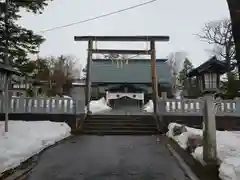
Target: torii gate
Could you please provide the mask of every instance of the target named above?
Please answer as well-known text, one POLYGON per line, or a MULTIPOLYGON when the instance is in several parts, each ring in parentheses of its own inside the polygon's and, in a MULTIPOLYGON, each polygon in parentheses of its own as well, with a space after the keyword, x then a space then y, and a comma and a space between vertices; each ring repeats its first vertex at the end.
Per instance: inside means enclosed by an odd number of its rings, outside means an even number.
POLYGON ((87 108, 87 113, 91 112, 90 111, 89 106, 91 90, 91 77, 90 79, 91 74, 90 69, 91 69, 92 55, 97 53, 102 54, 125 54, 146 55, 150 55, 151 57, 152 82, 152 88, 153 96, 152 98, 154 106, 154 113, 157 113, 157 109, 158 89, 158 78, 156 72, 156 57, 155 42, 158 41, 169 41, 169 36, 75 36, 74 39, 76 41, 88 41, 88 51, 87 64, 86 85, 86 97, 85 101, 87 108), (107 49, 101 49, 93 48, 93 42, 99 42, 97 41, 124 42, 145 42, 150 43, 150 49, 144 50, 133 50, 107 49))
MULTIPOLYGON (((240 0, 227 0, 228 5, 230 13, 232 25, 232 30, 235 43, 236 49, 236 58, 240 63, 240 0)), ((238 67, 240 67, 240 64, 238 64, 238 67)))

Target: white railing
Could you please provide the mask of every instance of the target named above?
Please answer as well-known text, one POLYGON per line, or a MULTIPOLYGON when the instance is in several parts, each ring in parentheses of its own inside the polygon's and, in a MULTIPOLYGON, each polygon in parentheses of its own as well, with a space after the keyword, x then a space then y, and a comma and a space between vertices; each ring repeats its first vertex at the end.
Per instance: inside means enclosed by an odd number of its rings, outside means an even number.
MULTIPOLYGON (((35 98, 25 97, 12 97, 10 101, 9 108, 9 110, 8 108, 9 113, 38 113, 59 114, 66 114, 83 113, 84 111, 84 101, 82 100, 73 100, 70 98, 61 98, 55 97, 51 98, 47 97, 39 97, 35 98)), ((0 112, 5 112, 5 107, 3 102, 4 102, 2 98, 0 98, 0 112)))
MULTIPOLYGON (((80 114, 85 112, 85 103, 84 99, 74 100, 70 98, 52 97, 38 97, 34 98, 26 97, 11 97, 11 98, 8 110, 9 113, 31 113, 54 114, 80 114)), ((159 103, 159 112, 166 115, 189 116, 189 115, 198 116, 203 116, 203 99, 181 99, 183 100, 175 99, 167 99, 165 100, 159 100, 158 105, 159 103)), ((240 100, 216 100, 217 116, 240 116, 240 100)), ((0 113, 5 112, 5 108, 4 104, 3 97, 0 97, 0 113)))
POLYGON ((181 100, 175 99, 168 99, 164 101, 164 113, 180 115, 188 115, 194 113, 192 114, 201 115, 202 113, 201 111, 202 101, 198 99, 185 99, 181 100))
POLYGON ((221 100, 216 102, 218 104, 217 109, 217 114, 220 115, 235 115, 239 114, 240 116, 240 108, 238 112, 237 105, 236 106, 237 102, 236 100, 221 100))
MULTIPOLYGON (((202 116, 203 114, 203 100, 201 99, 180 99, 182 100, 176 99, 168 99, 164 100, 159 100, 159 106, 160 108, 163 104, 163 107, 158 109, 164 114, 173 115, 177 115, 186 116, 191 115, 202 116)), ((240 106, 237 110, 237 101, 235 100, 216 100, 216 106, 217 110, 216 115, 223 116, 240 116, 240 106)), ((240 100, 239 103, 240 105, 240 100)))

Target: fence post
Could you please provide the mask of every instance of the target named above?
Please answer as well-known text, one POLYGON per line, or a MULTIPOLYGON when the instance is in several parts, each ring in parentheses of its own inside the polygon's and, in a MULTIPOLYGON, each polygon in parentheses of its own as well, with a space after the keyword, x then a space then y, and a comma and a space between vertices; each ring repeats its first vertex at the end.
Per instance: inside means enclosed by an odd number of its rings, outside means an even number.
POLYGON ((211 94, 207 94, 204 96, 203 121, 203 160, 209 165, 216 165, 217 160, 216 141, 216 123, 215 114, 216 116, 215 107, 215 103, 214 96, 211 94))
POLYGON ((161 96, 162 97, 158 98, 157 103, 157 117, 158 121, 157 122, 158 130, 162 132, 165 132, 167 129, 166 125, 167 125, 166 121, 165 123, 163 117, 166 110, 166 106, 167 94, 166 92, 161 92, 161 96))
POLYGON ((167 94, 166 92, 161 92, 161 103, 159 103, 160 106, 158 108, 161 114, 161 116, 162 116, 166 109, 167 94))

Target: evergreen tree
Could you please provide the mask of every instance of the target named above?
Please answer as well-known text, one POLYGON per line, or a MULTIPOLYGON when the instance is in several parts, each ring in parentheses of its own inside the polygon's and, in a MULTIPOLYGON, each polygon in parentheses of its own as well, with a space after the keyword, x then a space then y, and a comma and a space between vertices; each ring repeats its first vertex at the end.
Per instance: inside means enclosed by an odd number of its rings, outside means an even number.
POLYGON ((179 72, 178 79, 179 83, 181 86, 182 91, 185 96, 198 96, 199 92, 198 87, 196 85, 196 81, 195 79, 191 81, 191 85, 189 82, 189 78, 188 80, 187 75, 194 67, 190 60, 187 58, 185 58, 183 66, 183 69, 179 72))
POLYGON ((240 85, 238 78, 237 80, 237 78, 235 73, 233 72, 231 72, 227 74, 227 82, 226 82, 224 87, 225 91, 225 95, 229 98, 233 98, 237 96, 239 96, 239 91, 238 93, 240 85))
POLYGON ((193 69, 193 65, 189 59, 187 58, 185 58, 183 68, 179 73, 178 79, 180 84, 182 85, 183 89, 186 88, 187 88, 187 84, 186 77, 187 73, 193 69))
POLYGON ((20 13, 20 9, 35 13, 42 13, 49 0, 31 0, 25 1, 9 0, 8 9, 8 14, 7 33, 6 31, 4 19, 6 10, 6 3, 1 1, 0 6, 0 59, 4 59, 4 50, 6 43, 6 37, 8 40, 9 49, 8 56, 10 61, 13 66, 18 68, 22 73, 33 71, 33 66, 28 64, 30 60, 28 57, 28 53, 34 54, 38 52, 38 46, 45 41, 42 36, 36 34, 31 30, 25 28, 17 24, 17 20, 21 17, 20 13))

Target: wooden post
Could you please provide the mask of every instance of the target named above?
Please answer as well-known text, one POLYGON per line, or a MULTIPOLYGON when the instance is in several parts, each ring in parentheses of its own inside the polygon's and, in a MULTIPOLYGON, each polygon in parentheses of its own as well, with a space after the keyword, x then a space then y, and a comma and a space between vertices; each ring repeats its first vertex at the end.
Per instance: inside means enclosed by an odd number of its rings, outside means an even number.
POLYGON ((152 96, 154 107, 154 113, 157 113, 157 107, 158 91, 158 83, 156 69, 156 54, 155 45, 155 41, 150 41, 150 45, 151 57, 151 64, 152 80, 152 86, 153 98, 152 96))
POLYGON ((5 103, 3 103, 5 106, 4 110, 5 116, 5 132, 8 132, 9 128, 8 129, 9 114, 9 92, 8 92, 10 80, 9 74, 6 72, 5 76, 4 87, 4 98, 3 102, 5 103))
POLYGON ((207 164, 208 165, 216 165, 217 161, 216 133, 216 124, 215 113, 216 115, 214 100, 214 96, 211 94, 207 94, 204 96, 203 123, 203 159, 207 164))
POLYGON ((87 113, 91 112, 90 111, 90 103, 89 105, 91 98, 91 71, 92 55, 93 42, 94 41, 90 40, 88 42, 88 50, 87 65, 86 83, 86 93, 85 104, 87 107, 87 113))

